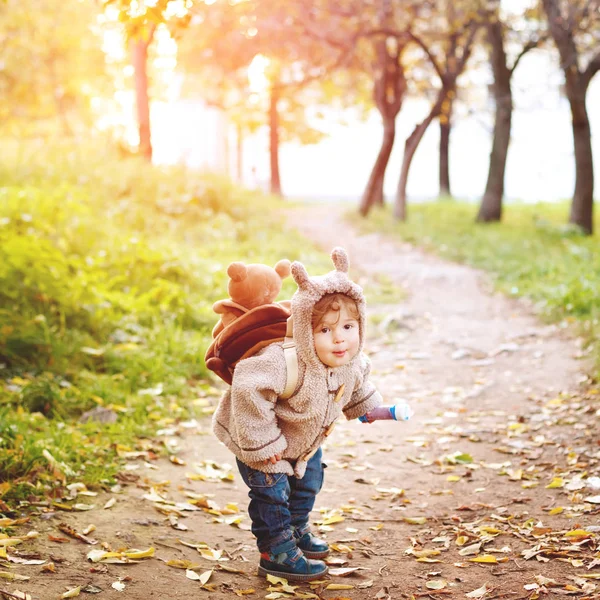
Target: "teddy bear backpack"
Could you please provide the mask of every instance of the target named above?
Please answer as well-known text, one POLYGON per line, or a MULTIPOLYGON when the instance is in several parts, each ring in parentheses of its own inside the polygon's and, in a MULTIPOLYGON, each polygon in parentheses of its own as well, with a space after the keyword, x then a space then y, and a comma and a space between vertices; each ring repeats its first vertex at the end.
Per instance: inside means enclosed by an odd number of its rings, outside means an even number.
POLYGON ((213 309, 221 318, 212 330, 213 341, 205 354, 206 366, 228 384, 232 383, 233 372, 238 362, 253 355, 263 348, 275 342, 284 342, 283 346, 287 369, 287 380, 284 392, 279 396, 284 399, 289 398, 295 390, 298 379, 298 366, 296 348, 293 336, 293 324, 291 314, 290 301, 273 302, 281 290, 282 282, 290 273, 290 261, 281 259, 274 268, 260 264, 246 264, 239 262, 231 263, 226 271, 230 279, 228 286, 229 299, 221 300, 213 304, 213 309))

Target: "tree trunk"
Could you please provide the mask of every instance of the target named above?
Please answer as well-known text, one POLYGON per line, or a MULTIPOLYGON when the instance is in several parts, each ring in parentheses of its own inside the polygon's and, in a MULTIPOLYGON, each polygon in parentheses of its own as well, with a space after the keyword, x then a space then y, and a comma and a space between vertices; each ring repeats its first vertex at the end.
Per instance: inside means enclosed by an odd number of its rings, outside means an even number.
POLYGON ((450 115, 440 115, 440 140, 439 187, 440 187, 439 192, 440 197, 451 197, 449 166, 449 149, 451 126, 450 115))
POLYGON ((384 133, 381 147, 379 153, 372 170, 369 180, 361 200, 359 211, 362 216, 366 216, 374 204, 383 204, 383 188, 385 172, 389 161, 393 146, 395 137, 395 118, 384 118, 384 133))
POLYGON ((565 78, 565 88, 571 111, 574 146, 576 179, 569 222, 579 226, 588 234, 593 234, 594 177, 590 127, 586 104, 586 98, 589 81, 595 72, 600 68, 599 55, 592 60, 583 73, 578 67, 580 57, 577 49, 573 27, 562 15, 556 0, 542 0, 553 39, 559 52, 565 78))
POLYGON ((275 195, 282 196, 279 165, 279 123, 278 106, 279 94, 278 90, 273 87, 270 94, 269 117, 270 143, 270 192, 275 195))
POLYGON ((572 122, 576 172, 576 179, 570 214, 570 223, 580 226, 590 236, 593 232, 593 205, 594 175, 590 125, 585 102, 585 93, 582 97, 573 99, 569 98, 573 118, 572 122))
POLYGON ((241 125, 237 123, 236 128, 236 171, 237 179, 238 183, 243 184, 243 130, 241 125))
POLYGON ((139 153, 151 163, 152 157, 152 153, 150 119, 150 111, 148 87, 147 62, 148 54, 148 47, 153 35, 150 35, 148 40, 140 39, 136 38, 131 40, 131 48, 132 62, 134 69, 137 115, 139 136, 139 153))
POLYGON ((431 123, 440 113, 442 103, 445 97, 445 90, 440 90, 437 101, 424 121, 417 125, 405 143, 404 153, 400 177, 397 190, 393 214, 397 220, 405 221, 407 217, 406 191, 410 167, 415 153, 427 129, 431 123))
POLYGON ((502 214, 506 165, 510 141, 513 105, 512 98, 511 81, 512 71, 508 69, 501 22, 497 21, 488 25, 488 38, 490 46, 490 60, 494 77, 493 89, 495 104, 495 115, 493 137, 486 187, 479 209, 477 217, 477 222, 486 222, 501 221, 502 214))

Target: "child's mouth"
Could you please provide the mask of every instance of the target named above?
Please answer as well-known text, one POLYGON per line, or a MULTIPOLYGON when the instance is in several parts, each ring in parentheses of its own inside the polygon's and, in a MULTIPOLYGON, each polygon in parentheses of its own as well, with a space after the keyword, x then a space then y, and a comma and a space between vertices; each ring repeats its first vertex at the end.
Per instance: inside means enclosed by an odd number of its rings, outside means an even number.
POLYGON ((337 351, 332 353, 334 354, 334 355, 341 358, 342 357, 345 355, 346 351, 337 351))

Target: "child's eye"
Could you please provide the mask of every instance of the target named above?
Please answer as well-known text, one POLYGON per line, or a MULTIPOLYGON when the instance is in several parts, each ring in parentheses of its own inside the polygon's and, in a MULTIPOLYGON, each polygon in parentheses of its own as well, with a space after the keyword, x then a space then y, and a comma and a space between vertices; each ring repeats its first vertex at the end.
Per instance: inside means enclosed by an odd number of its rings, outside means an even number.
POLYGON ((352 324, 347 324, 343 327, 348 330, 353 328, 355 326, 352 324))
POLYGON ((329 328, 325 327, 321 328, 320 332, 323 333, 327 333, 329 332, 329 328))

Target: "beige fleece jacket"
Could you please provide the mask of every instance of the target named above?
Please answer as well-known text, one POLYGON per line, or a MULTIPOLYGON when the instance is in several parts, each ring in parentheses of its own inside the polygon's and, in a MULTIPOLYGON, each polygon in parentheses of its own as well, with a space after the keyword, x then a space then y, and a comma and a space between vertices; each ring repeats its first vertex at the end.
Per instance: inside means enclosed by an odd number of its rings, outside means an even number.
POLYGON ((362 289, 348 278, 348 260, 344 249, 336 248, 331 252, 335 270, 324 276, 310 278, 300 262, 292 263, 292 273, 298 285, 291 304, 299 368, 298 384, 293 395, 287 401, 278 398, 285 388, 287 373, 282 343, 272 344, 255 355, 239 362, 234 371, 232 384, 222 397, 213 418, 213 432, 243 462, 254 469, 272 473, 281 472, 301 478, 304 474, 307 462, 331 431, 335 422, 343 412, 347 419, 358 418, 381 404, 383 399, 369 380, 370 363, 362 351, 365 333, 365 302, 362 289), (359 312, 360 341, 358 354, 348 364, 335 368, 329 368, 318 359, 314 346, 312 323, 313 306, 324 294, 344 293, 356 302, 359 312), (273 464, 263 462, 276 454, 281 454, 283 459, 273 464))

